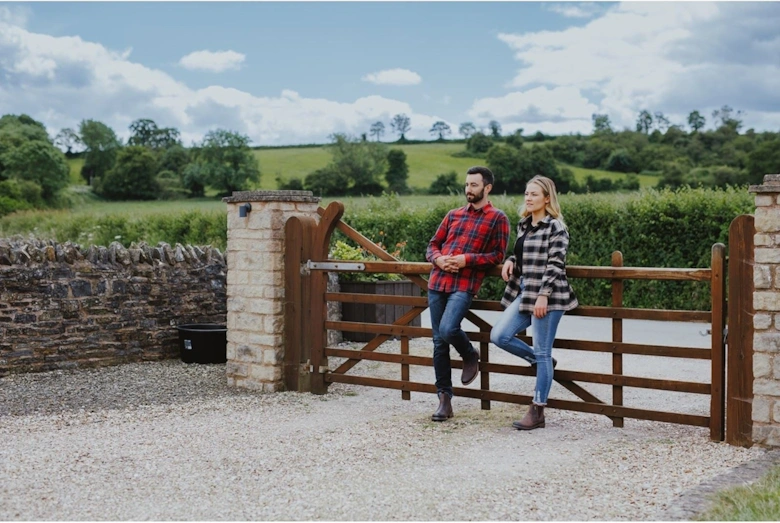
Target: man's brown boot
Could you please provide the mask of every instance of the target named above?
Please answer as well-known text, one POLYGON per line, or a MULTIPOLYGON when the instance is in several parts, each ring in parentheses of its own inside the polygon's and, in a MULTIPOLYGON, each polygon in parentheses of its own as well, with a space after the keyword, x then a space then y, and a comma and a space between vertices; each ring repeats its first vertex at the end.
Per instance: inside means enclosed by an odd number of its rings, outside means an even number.
POLYGON ((522 420, 513 422, 513 427, 519 430, 532 430, 536 428, 541 428, 545 427, 544 408, 545 407, 532 404, 522 420))
POLYGON ((475 380, 479 373, 479 368, 480 352, 473 348, 471 356, 463 359, 463 369, 461 379, 463 386, 468 385, 475 380))
POLYGON ((439 392, 438 394, 440 403, 435 413, 431 417, 432 421, 444 421, 448 419, 453 417, 453 412, 450 395, 444 392, 439 392))

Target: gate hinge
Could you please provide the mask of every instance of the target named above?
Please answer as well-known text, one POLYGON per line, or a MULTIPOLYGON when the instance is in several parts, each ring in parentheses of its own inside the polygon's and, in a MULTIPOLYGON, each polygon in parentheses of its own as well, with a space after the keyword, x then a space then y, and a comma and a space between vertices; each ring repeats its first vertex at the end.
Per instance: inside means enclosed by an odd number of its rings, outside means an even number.
POLYGON ((723 330, 723 344, 726 345, 728 344, 728 326, 725 326, 723 330))
POLYGON ((310 267, 309 269, 308 262, 306 263, 301 263, 300 266, 300 274, 303 276, 310 276, 311 272, 310 267))
POLYGON ((311 360, 307 360, 306 366, 307 364, 310 373, 313 373, 318 372, 316 373, 324 374, 328 372, 329 368, 326 366, 319 366, 318 371, 315 371, 315 367, 311 364, 311 360))

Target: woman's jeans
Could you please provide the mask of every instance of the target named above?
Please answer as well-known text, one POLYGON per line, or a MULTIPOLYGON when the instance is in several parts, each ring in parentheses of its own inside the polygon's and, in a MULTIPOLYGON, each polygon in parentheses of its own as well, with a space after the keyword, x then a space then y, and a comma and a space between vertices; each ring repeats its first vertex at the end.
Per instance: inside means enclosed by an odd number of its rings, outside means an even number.
POLYGON ((520 298, 519 294, 517 299, 505 309, 497 322, 491 330, 490 339, 492 343, 508 352, 536 365, 537 376, 533 403, 542 406, 546 405, 553 378, 553 368, 551 354, 558 324, 564 314, 562 310, 548 311, 546 315, 541 319, 534 317, 531 313, 519 312, 520 298), (528 328, 533 322, 533 348, 514 336, 519 332, 528 328))
POLYGON ((474 350, 466 334, 461 328, 461 323, 468 311, 473 298, 472 294, 464 291, 460 291, 451 293, 428 290, 428 301, 433 337, 434 349, 433 358, 436 381, 437 393, 446 392, 451 398, 453 394, 452 388, 451 373, 450 344, 454 347, 462 358, 469 358, 474 350))

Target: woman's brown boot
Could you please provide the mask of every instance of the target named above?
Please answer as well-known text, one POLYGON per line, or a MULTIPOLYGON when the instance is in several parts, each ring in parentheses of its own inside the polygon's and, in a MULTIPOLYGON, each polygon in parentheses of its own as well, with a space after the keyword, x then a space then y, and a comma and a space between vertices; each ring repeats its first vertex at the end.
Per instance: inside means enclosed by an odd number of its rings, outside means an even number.
POLYGON ((539 405, 531 404, 530 408, 521 420, 513 422, 513 427, 519 430, 532 430, 536 428, 541 428, 545 427, 544 407, 539 405))

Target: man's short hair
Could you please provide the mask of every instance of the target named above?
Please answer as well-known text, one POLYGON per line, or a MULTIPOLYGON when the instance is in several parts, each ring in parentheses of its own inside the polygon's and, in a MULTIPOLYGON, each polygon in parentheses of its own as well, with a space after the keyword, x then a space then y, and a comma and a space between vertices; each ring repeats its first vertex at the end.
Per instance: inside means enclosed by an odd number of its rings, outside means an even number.
POLYGON ((468 175, 475 174, 480 174, 483 179, 483 183, 486 185, 491 184, 489 185, 494 185, 494 176, 491 170, 486 167, 480 166, 475 166, 468 169, 467 173, 468 175))

